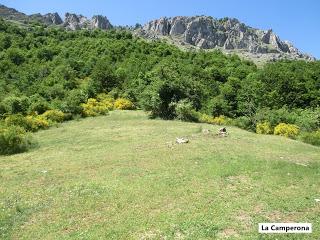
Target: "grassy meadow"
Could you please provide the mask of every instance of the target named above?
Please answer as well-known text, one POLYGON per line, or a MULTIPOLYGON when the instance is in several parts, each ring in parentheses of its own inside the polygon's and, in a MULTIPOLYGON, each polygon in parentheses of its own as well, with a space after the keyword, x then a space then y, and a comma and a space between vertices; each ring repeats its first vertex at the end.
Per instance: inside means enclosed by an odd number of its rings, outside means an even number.
POLYGON ((10 156, 0 156, 0 239, 320 239, 320 203, 314 200, 320 198, 320 148, 286 138, 269 135, 258 135, 233 127, 228 128, 230 135, 224 139, 215 135, 220 126, 174 121, 151 120, 141 111, 114 111, 107 116, 71 121, 33 135, 39 144, 29 152, 10 156), (306 235, 258 235, 258 222, 308 222, 313 224, 313 233, 306 235), (191 143, 179 145, 175 144, 175 137, 188 137, 191 143), (203 134, 202 129, 210 129, 212 134, 203 134))

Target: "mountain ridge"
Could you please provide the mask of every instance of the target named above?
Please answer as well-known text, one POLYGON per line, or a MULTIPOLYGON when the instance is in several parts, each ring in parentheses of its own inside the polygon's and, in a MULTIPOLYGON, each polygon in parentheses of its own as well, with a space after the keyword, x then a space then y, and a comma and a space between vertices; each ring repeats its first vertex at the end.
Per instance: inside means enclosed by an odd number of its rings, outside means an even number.
POLYGON ((0 4, 0 16, 6 20, 14 20, 20 22, 24 22, 37 21, 47 25, 54 25, 63 27, 69 30, 78 30, 86 28, 87 29, 94 29, 98 28, 100 29, 107 30, 113 28, 113 27, 107 17, 100 15, 95 15, 90 19, 80 14, 71 13, 67 12, 65 15, 64 21, 57 12, 53 13, 48 13, 43 15, 39 13, 28 15, 20 12, 13 8, 6 7, 5 5, 0 4))
MULTIPOLYGON (((279 36, 274 33, 272 29, 264 30, 251 27, 241 22, 237 19, 228 17, 219 19, 209 16, 189 16, 163 17, 159 19, 152 20, 143 25, 136 27, 124 27, 133 32, 137 36, 152 40, 159 40, 167 38, 174 44, 180 46, 198 49, 218 49, 226 53, 235 53, 249 59, 259 62, 274 61, 284 59, 313 61, 317 59, 312 56, 302 52, 288 41, 282 41, 279 36)), ((108 30, 114 28, 106 16, 99 15, 95 15, 90 19, 80 14, 66 13, 63 20, 58 13, 50 13, 42 15, 40 13, 29 15, 20 12, 13 8, 10 8, 0 4, 0 17, 8 20, 12 20, 22 22, 38 21, 49 26, 59 26, 68 30, 93 29, 99 29, 108 30)))
POLYGON ((226 52, 234 52, 243 53, 249 57, 262 58, 267 58, 267 60, 290 59, 302 59, 311 61, 316 59, 308 54, 303 53, 288 41, 282 41, 279 36, 274 33, 272 29, 266 30, 257 29, 246 25, 235 18, 225 18, 219 19, 201 15, 203 16, 180 16, 168 18, 164 17, 150 21, 137 31, 137 35, 147 38, 154 39, 160 39, 163 37, 168 37, 176 43, 182 45, 186 45, 201 49, 220 49, 226 52))

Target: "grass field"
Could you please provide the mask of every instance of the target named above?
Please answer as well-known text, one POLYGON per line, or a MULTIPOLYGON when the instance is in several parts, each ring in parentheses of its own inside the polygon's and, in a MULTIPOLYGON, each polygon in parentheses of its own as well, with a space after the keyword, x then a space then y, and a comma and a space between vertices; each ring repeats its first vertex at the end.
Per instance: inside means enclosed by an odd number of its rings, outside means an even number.
POLYGON ((320 203, 315 201, 320 195, 320 148, 277 136, 267 136, 250 133, 233 127, 229 127, 230 137, 220 138, 214 135, 204 135, 201 129, 210 129, 214 134, 219 127, 210 125, 173 121, 149 120, 143 112, 114 111, 108 116, 84 119, 65 123, 58 127, 36 133, 34 137, 39 143, 37 147, 27 153, 0 157, 0 239, 256 239, 320 239, 320 203), (308 235, 258 235, 258 222, 309 222, 313 224, 313 233, 308 235), (190 137, 190 144, 174 145, 175 138, 180 136, 190 137))

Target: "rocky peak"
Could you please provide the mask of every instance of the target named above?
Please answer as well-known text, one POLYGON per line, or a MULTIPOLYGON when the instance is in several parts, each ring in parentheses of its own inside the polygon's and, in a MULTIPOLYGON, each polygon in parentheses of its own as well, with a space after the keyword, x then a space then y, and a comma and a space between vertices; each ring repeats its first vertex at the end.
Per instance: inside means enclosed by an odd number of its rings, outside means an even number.
POLYGON ((95 15, 97 16, 93 16, 91 22, 91 28, 94 29, 111 29, 112 27, 112 26, 108 19, 107 18, 107 17, 100 15, 95 15))
POLYGON ((295 59, 299 58, 309 60, 313 60, 314 58, 306 54, 301 53, 299 50, 287 42, 280 39, 271 29, 266 31, 261 30, 250 27, 242 23, 238 19, 230 18, 216 19, 212 17, 204 16, 187 17, 179 16, 178 17, 168 18, 164 17, 156 20, 153 20, 146 24, 144 26, 138 33, 140 35, 149 38, 155 38, 168 37, 181 43, 186 44, 200 48, 207 49, 217 48, 228 51, 240 51, 248 53, 252 55, 263 55, 272 54, 272 58, 284 58, 295 59))
POLYGON ((59 25, 63 23, 62 19, 61 18, 57 12, 53 13, 50 13, 43 15, 44 21, 50 24, 59 25))
POLYGON ((65 28, 69 29, 70 30, 78 30, 83 28, 87 28, 87 27, 89 24, 89 22, 87 18, 82 15, 79 15, 71 13, 66 13, 65 16, 64 24, 63 24, 65 28))
POLYGON ((113 28, 107 17, 101 15, 97 15, 93 16, 91 20, 84 16, 72 13, 66 13, 64 22, 61 18, 58 13, 50 13, 43 15, 39 13, 30 15, 29 16, 16 10, 12 8, 9 8, 5 6, 0 4, 0 17, 8 20, 23 21, 37 21, 43 23, 47 25, 61 25, 69 30, 92 29, 103 29, 105 30, 113 28))
POLYGON ((23 21, 28 19, 28 16, 25 14, 20 12, 15 9, 7 7, 1 4, 0 5, 0 17, 1 17, 8 20, 23 21))

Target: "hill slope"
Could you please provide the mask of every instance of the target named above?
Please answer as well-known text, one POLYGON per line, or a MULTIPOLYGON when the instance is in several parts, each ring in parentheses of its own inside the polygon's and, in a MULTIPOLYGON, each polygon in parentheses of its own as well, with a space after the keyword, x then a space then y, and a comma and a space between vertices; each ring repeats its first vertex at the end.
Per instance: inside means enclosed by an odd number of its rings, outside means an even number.
MULTIPOLYGON (((257 224, 261 222, 313 222, 313 240, 320 237, 319 225, 320 205, 313 200, 320 197, 319 185, 320 149, 303 143, 279 137, 257 135, 235 128, 230 128, 231 135, 226 138, 219 138, 213 135, 203 135, 200 128, 208 128, 215 132, 219 126, 172 121, 148 120, 143 111, 127 112, 112 112, 110 116, 93 118, 65 123, 59 127, 37 133, 35 137, 40 143, 39 147, 27 153, 6 157, 0 157, 0 176, 1 180, 0 193, 0 239, 99 239, 140 239, 177 238, 206 239, 234 237, 238 239, 258 239, 257 224), (189 136, 190 144, 169 146, 178 136, 189 136)), ((283 234, 277 239, 287 239, 283 234)))

